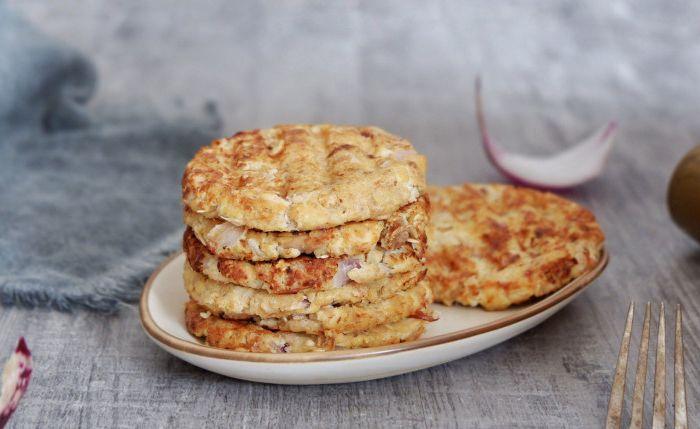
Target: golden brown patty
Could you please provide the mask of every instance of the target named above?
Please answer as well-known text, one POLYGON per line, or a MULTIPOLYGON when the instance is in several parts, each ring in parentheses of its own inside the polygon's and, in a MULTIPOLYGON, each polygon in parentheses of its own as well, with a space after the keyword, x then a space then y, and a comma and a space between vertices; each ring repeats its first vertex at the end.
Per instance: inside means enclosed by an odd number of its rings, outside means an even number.
POLYGON ((401 248, 387 251, 377 248, 367 254, 341 258, 318 258, 303 256, 291 259, 282 259, 274 261, 258 262, 215 258, 196 237, 189 227, 183 236, 183 247, 190 265, 194 270, 215 280, 255 289, 264 289, 271 293, 293 293, 307 289, 315 289, 326 290, 344 286, 351 281, 359 283, 370 283, 392 275, 410 272, 416 272, 422 269, 424 263, 417 256, 412 244, 405 244, 401 248))
POLYGON ((334 337, 327 337, 323 335, 310 335, 265 329, 250 322, 229 320, 223 319, 211 314, 203 307, 191 300, 186 306, 185 314, 187 329, 192 335, 204 339, 210 346, 241 351, 272 353, 287 353, 321 351, 329 351, 337 349, 348 349, 372 347, 410 341, 419 337, 425 329, 425 322, 419 319, 409 318, 386 325, 377 326, 366 331, 354 334, 338 334, 334 337))
POLYGON ((201 243, 205 245, 210 252, 220 258, 266 261, 281 258, 294 258, 304 254, 312 254, 318 257, 336 257, 368 253, 377 245, 387 250, 396 249, 410 242, 422 258, 424 250, 422 245, 425 241, 425 230, 428 220, 428 204, 425 198, 421 197, 414 203, 408 204, 389 216, 388 220, 369 220, 350 223, 335 227, 310 231, 292 232, 266 232, 237 226, 223 220, 208 218, 185 208, 184 221, 192 230, 201 243))
POLYGON ((425 190, 425 158, 417 153, 409 142, 375 127, 362 127, 319 125, 282 125, 271 129, 240 132, 232 137, 218 140, 199 150, 187 166, 183 178, 183 201, 192 210, 207 217, 223 219, 235 225, 267 231, 304 231, 338 226, 348 222, 372 219, 385 219, 401 207, 416 200, 425 190))
POLYGON ((489 310, 497 310, 554 292, 578 276, 590 270, 599 261, 604 236, 592 213, 577 204, 549 193, 506 185, 474 185, 466 184, 449 187, 430 187, 428 193, 431 203, 431 223, 428 229, 427 280, 435 294, 435 301, 450 305, 457 303, 470 306, 480 305, 489 310))
POLYGON ((328 307, 310 315, 296 315, 280 318, 255 319, 259 325, 271 329, 312 334, 323 334, 327 336, 334 336, 340 333, 347 333, 360 332, 381 325, 397 322, 408 317, 414 317, 426 320, 436 320, 428 306, 432 303, 432 294, 429 288, 423 282, 419 284, 407 290, 399 292, 388 299, 365 305, 347 305, 336 307, 328 307))
POLYGON ((259 325, 269 329, 318 335, 323 334, 330 337, 342 333, 360 332, 381 325, 397 322, 408 317, 420 318, 424 320, 434 320, 432 311, 428 307, 432 301, 432 294, 429 287, 422 282, 406 290, 399 292, 387 299, 365 305, 361 304, 354 305, 328 306, 312 314, 299 314, 278 318, 266 318, 252 317, 235 313, 226 313, 225 309, 217 305, 205 306, 212 314, 228 319, 253 321, 259 325))
POLYGON ((326 307, 351 304, 367 304, 389 298, 397 293, 413 286, 424 277, 425 272, 401 274, 367 284, 350 284, 335 289, 319 291, 313 289, 293 294, 271 294, 263 290, 258 290, 212 280, 192 270, 189 264, 185 263, 184 272, 184 284, 190 298, 200 304, 216 310, 221 313, 243 317, 257 316, 263 318, 285 317, 294 314, 308 314, 315 313, 326 307))

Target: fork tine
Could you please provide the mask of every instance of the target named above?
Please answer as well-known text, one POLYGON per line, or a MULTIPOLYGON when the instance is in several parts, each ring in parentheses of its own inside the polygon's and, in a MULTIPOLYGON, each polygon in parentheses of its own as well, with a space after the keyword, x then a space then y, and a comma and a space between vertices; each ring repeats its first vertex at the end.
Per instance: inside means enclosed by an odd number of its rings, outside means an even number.
POLYGON ((682 313, 680 304, 677 304, 676 311, 675 338, 675 348, 674 379, 674 390, 675 412, 674 421, 676 429, 687 429, 688 425, 687 417, 686 396, 684 378, 684 365, 682 331, 682 313))
POLYGON ((629 347, 632 327, 632 323, 634 315, 634 303, 630 303, 625 328, 622 339, 610 397, 606 422, 606 429, 618 428, 620 427, 625 387, 625 382, 627 367, 629 347))
POLYGON ((647 301, 645 312, 642 335, 637 363, 637 369, 635 379, 632 410, 632 415, 630 424, 630 428, 642 428, 643 420, 643 415, 645 388, 647 371, 648 351, 650 324, 651 303, 647 301))
POLYGON ((655 370, 654 393, 653 415, 652 424, 652 429, 660 429, 665 427, 665 382, 666 378, 665 363, 665 322, 664 303, 661 302, 659 317, 655 370))

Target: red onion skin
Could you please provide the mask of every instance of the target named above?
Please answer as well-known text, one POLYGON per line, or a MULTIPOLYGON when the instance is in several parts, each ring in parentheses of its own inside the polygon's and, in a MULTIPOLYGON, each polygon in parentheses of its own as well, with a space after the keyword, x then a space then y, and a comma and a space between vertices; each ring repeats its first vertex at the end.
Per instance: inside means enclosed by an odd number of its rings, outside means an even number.
MULTIPOLYGON (((498 158, 502 158, 505 154, 503 150, 494 143, 489 134, 483 110, 483 104, 481 94, 481 80, 478 76, 475 82, 475 98, 477 121, 482 141, 487 157, 493 166, 506 178, 515 184, 544 190, 557 191, 566 191, 572 188, 596 177, 601 171, 593 171, 589 177, 585 177, 576 183, 561 185, 550 183, 544 183, 525 179, 504 168, 498 158)), ((602 143, 611 138, 617 127, 617 123, 613 121, 608 124, 598 141, 602 143)))
POLYGON ((338 263, 338 270, 335 276, 334 275, 333 283, 335 287, 341 287, 345 285, 349 281, 348 272, 353 269, 361 268, 361 262, 355 258, 347 258, 338 263))
POLYGON ((21 398, 26 391, 28 387, 32 372, 32 368, 31 353, 25 341, 24 337, 20 337, 16 348, 14 354, 22 356, 26 362, 21 372, 18 377, 18 381, 12 396, 10 398, 10 402, 6 405, 4 409, 0 410, 0 429, 4 428, 18 405, 21 398), (18 393, 17 402, 13 404, 12 400, 18 393))
MULTIPOLYGON (((562 186, 546 184, 525 180, 520 177, 513 174, 507 170, 501 167, 499 162, 495 159, 493 154, 501 150, 500 148, 493 146, 493 145, 487 135, 486 140, 491 147, 491 150, 485 150, 486 154, 490 161, 499 172, 510 181, 517 185, 552 191, 569 191, 579 184, 562 186)), ((603 138, 607 138, 611 133, 615 132, 617 125, 615 122, 611 122, 607 127, 603 138)))

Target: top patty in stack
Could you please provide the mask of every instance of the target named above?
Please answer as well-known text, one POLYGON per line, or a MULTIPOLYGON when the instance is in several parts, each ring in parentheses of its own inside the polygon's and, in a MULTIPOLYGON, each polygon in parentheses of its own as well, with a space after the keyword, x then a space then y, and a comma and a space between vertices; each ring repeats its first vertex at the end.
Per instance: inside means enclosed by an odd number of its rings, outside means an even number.
POLYGON ((428 193, 431 203, 431 221, 428 229, 427 280, 434 293, 435 301, 450 305, 457 303, 470 306, 480 305, 489 310, 497 310, 554 292, 578 276, 593 268, 600 259, 604 236, 592 213, 575 203, 555 195, 530 189, 498 184, 465 184, 448 187, 430 187, 428 193))
POLYGON ((416 201, 425 189, 425 158, 417 153, 407 141, 377 128, 322 125, 286 125, 270 129, 241 132, 230 138, 221 139, 199 150, 187 167, 183 179, 183 201, 190 210, 205 217, 222 219, 234 225, 264 231, 304 231, 335 227, 346 223, 371 219, 385 219, 405 205, 416 201))

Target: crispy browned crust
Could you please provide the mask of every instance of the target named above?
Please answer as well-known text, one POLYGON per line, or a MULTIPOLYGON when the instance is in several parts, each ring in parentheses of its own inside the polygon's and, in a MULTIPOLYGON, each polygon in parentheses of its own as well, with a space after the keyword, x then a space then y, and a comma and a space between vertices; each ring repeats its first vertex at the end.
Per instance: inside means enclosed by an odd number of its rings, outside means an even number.
POLYGON ((425 276, 425 270, 415 273, 411 272, 381 279, 375 283, 359 284, 352 282, 345 286, 327 290, 318 291, 313 289, 293 294, 272 294, 268 292, 216 281, 194 271, 186 262, 183 277, 186 290, 193 301, 229 316, 246 317, 276 318, 302 314, 312 314, 330 306, 357 304, 365 305, 392 297, 397 293, 412 287, 425 276))
POLYGON ((212 219, 198 214, 187 208, 184 212, 185 224, 191 228, 198 239, 213 254, 220 258, 256 261, 266 261, 281 258, 294 258, 304 254, 311 254, 317 257, 334 257, 358 255, 367 253, 380 244, 384 250, 397 249, 410 242, 420 259, 424 256, 426 238, 425 233, 428 220, 428 203, 425 197, 421 197, 414 203, 408 204, 389 216, 388 220, 369 220, 349 223, 335 227, 309 231, 287 232, 265 232, 248 228, 238 227, 221 219, 212 219))
POLYGON ((380 238, 379 245, 382 249, 389 250, 399 249, 409 243, 413 249, 417 258, 423 259, 427 250, 427 229, 429 222, 429 213, 430 207, 429 198, 424 195, 418 199, 416 203, 405 206, 395 213, 390 216, 385 223, 380 238))
MULTIPOLYGON (((275 294, 292 293, 309 289, 326 290, 341 286, 335 276, 340 274, 344 258, 318 258, 303 256, 291 259, 280 259, 275 261, 257 262, 217 258, 198 240, 189 227, 183 236, 183 247, 190 265, 194 270, 216 280, 256 289, 263 289, 275 294)), ((419 271, 425 265, 416 255, 413 245, 409 243, 397 250, 386 251, 376 249, 365 255, 351 256, 357 267, 347 270, 347 278, 358 283, 370 283, 394 274, 419 271)))
POLYGON ((427 280, 435 294, 435 301, 450 305, 457 303, 470 306, 480 305, 489 310, 497 310, 554 292, 572 280, 594 267, 598 261, 604 240, 604 235, 591 212, 572 202, 552 194, 514 186, 494 184, 490 185, 466 184, 449 187, 430 187, 428 193, 431 203, 431 223, 428 229, 427 280))
POLYGON ((417 319, 408 318, 388 325, 379 326, 357 334, 339 334, 334 337, 327 337, 323 335, 312 335, 270 330, 246 321, 237 321, 223 319, 211 314, 203 307, 191 300, 186 304, 185 313, 185 320, 188 331, 196 337, 201 338, 210 346, 241 351, 272 353, 287 353, 321 351, 330 351, 338 349, 367 348, 410 341, 418 338, 425 331, 425 322, 417 319))
POLYGON ((187 166, 182 181, 184 202, 191 210, 208 217, 224 219, 236 225, 267 231, 301 231, 332 227, 355 221, 386 218, 401 207, 416 200, 425 190, 425 157, 417 154, 409 142, 375 127, 361 127, 322 125, 281 125, 271 129, 240 132, 232 137, 218 140, 199 150, 187 166))

